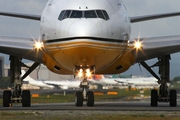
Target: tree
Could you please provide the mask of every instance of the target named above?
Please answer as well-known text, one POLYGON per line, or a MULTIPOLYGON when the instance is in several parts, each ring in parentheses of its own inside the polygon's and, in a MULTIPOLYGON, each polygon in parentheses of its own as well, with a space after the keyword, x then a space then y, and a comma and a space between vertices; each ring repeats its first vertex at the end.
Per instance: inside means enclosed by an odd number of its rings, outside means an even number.
POLYGON ((0 79, 0 87, 1 89, 5 89, 11 85, 10 81, 10 77, 4 77, 0 79))
POLYGON ((178 83, 176 82, 180 81, 180 76, 175 77, 172 81, 172 83, 178 83))

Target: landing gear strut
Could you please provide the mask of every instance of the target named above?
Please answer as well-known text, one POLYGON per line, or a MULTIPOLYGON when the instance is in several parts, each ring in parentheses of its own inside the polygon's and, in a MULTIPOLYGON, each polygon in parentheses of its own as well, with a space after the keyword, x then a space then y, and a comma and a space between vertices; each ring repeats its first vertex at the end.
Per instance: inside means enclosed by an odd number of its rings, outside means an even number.
POLYGON ((160 84, 159 90, 159 94, 157 90, 152 90, 151 93, 151 106, 157 106, 158 104, 158 102, 169 102, 171 107, 173 107, 177 106, 177 95, 176 90, 170 90, 168 93, 168 88, 167 84, 169 81, 169 70, 170 66, 169 62, 170 58, 170 55, 165 55, 167 56, 163 56, 158 58, 158 62, 152 66, 150 67, 144 62, 141 62, 141 65, 147 69, 152 75, 158 79, 158 83, 160 84), (156 67, 154 66, 158 66, 159 68, 160 79, 153 71, 152 71, 151 67, 156 67))
POLYGON ((89 86, 89 84, 87 78, 88 74, 90 73, 87 73, 91 71, 90 70, 88 67, 83 68, 82 66, 80 69, 78 69, 79 74, 83 75, 81 77, 81 79, 83 79, 81 83, 80 84, 80 88, 82 88, 82 91, 80 91, 76 92, 75 97, 75 104, 78 108, 79 107, 83 106, 83 101, 86 101, 87 106, 90 107, 94 106, 94 94, 93 92, 88 90, 89 86))
POLYGON ((8 107, 12 106, 12 103, 22 103, 22 106, 25 107, 30 107, 31 105, 31 95, 29 90, 23 90, 23 91, 21 90, 22 82, 20 74, 21 76, 21 69, 22 63, 20 58, 12 56, 10 56, 10 67, 11 77, 10 75, 11 82, 13 86, 12 91, 10 90, 5 90, 3 93, 3 107, 8 107))

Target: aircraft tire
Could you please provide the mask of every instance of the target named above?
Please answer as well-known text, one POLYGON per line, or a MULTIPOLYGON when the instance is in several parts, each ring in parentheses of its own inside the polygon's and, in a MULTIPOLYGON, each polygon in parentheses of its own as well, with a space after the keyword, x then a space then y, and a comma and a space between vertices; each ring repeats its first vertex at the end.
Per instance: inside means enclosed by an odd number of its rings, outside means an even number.
POLYGON ((94 106, 94 93, 92 91, 88 91, 87 94, 87 106, 90 107, 94 106))
POLYGON ((158 105, 158 94, 157 90, 152 90, 151 93, 151 106, 155 107, 156 106, 158 105))
POLYGON ((79 92, 76 92, 75 97, 75 104, 78 108, 79 107, 83 106, 83 96, 81 91, 77 91, 79 92))
POLYGON ((10 107, 11 101, 11 91, 9 90, 7 90, 3 92, 3 107, 10 107))
POLYGON ((22 93, 22 106, 25 107, 30 107, 31 105, 31 95, 29 90, 23 90, 22 93))
POLYGON ((177 94, 176 90, 170 90, 170 96, 169 94, 170 100, 170 106, 172 107, 176 107, 177 105, 177 94))

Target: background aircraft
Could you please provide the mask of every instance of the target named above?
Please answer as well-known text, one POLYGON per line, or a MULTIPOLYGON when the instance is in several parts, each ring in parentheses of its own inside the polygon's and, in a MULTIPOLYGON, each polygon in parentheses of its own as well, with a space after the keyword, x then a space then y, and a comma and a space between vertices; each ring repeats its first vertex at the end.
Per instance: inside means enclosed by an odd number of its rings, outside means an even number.
POLYGON ((158 81, 156 78, 152 77, 139 77, 137 78, 122 78, 114 79, 115 82, 120 83, 123 85, 127 85, 130 86, 128 85, 133 86, 139 88, 153 88, 151 89, 156 88, 160 87, 159 86, 158 81))
MULTIPOLYGON (((28 75, 23 81, 25 83, 31 84, 32 85, 37 86, 43 89, 48 89, 46 88, 55 89, 78 89, 80 84, 80 81, 76 80, 71 80, 73 81, 67 80, 56 81, 50 80, 44 80, 38 79, 36 80, 32 78, 28 75)), ((25 71, 23 70, 21 70, 21 74, 24 75, 25 73, 25 71)))
MULTIPOLYGON (((36 80, 32 78, 28 75, 23 81, 25 83, 31 84, 32 85, 37 86, 43 89, 47 89, 48 88, 53 89, 56 87, 52 85, 49 85, 45 83, 41 80, 36 80)), ((23 70, 21 70, 21 74, 24 75, 25 73, 25 71, 23 70)))

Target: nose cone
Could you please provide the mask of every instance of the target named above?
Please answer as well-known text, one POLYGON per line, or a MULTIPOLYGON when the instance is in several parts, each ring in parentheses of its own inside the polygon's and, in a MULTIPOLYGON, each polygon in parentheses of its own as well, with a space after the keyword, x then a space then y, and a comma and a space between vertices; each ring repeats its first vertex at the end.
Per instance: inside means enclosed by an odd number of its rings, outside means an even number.
POLYGON ((86 36, 97 36, 98 34, 97 28, 96 25, 89 21, 79 21, 74 23, 70 26, 69 31, 69 37, 73 37, 86 36))

